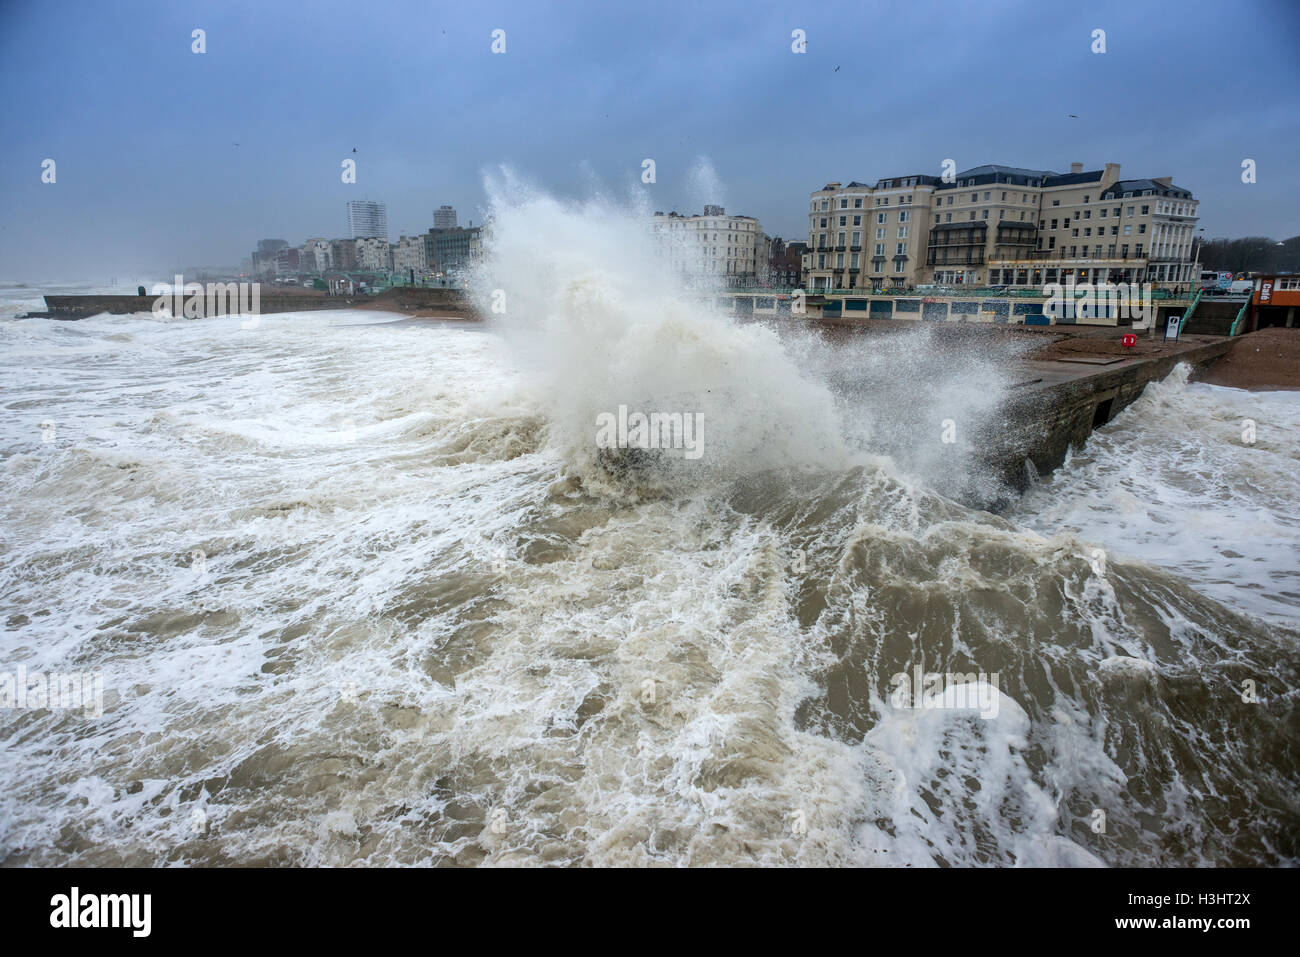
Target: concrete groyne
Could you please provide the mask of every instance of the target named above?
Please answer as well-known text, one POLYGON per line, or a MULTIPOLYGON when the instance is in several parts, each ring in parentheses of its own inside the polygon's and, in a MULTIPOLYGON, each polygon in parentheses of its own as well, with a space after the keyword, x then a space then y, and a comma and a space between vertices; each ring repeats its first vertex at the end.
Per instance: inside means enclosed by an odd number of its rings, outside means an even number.
POLYGON ((1095 428, 1105 424, 1140 396, 1148 384, 1167 377, 1179 363, 1186 363, 1198 372, 1227 354, 1234 341, 1227 338, 1178 344, 1163 354, 1110 361, 1100 366, 1088 366, 1089 360, 1071 362, 1058 359, 1023 359, 1015 366, 1024 379, 1014 386, 996 425, 984 436, 985 458, 1011 487, 1023 491, 1032 480, 1031 471, 1044 476, 1063 463, 1070 449, 1081 447, 1095 428))
MULTIPOLYGON (((412 287, 394 287, 375 295, 327 295, 319 293, 270 291, 261 293, 256 311, 261 315, 324 310, 357 309, 388 311, 412 315, 446 316, 454 318, 478 318, 465 295, 459 289, 412 287)), ((151 295, 45 295, 46 311, 28 314, 28 318, 42 317, 64 320, 78 320, 101 314, 124 315, 152 311, 159 297, 151 295)), ((238 309, 221 296, 208 299, 214 308, 204 308, 204 317, 214 317, 237 313, 238 309)))

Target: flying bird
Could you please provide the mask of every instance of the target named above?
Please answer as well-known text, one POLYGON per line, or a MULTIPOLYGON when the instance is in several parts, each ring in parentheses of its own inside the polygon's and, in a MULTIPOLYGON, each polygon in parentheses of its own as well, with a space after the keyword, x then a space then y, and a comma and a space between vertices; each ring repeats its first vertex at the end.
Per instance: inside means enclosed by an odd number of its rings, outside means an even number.
POLYGON ((1073 114, 1069 114, 1067 118, 1079 118, 1077 115, 1073 114))
POLYGON ((352 151, 352 152, 356 153, 357 152, 357 148, 354 147, 352 151))
POLYGON ((833 72, 837 72, 840 70, 840 66, 836 66, 833 71, 833 72))

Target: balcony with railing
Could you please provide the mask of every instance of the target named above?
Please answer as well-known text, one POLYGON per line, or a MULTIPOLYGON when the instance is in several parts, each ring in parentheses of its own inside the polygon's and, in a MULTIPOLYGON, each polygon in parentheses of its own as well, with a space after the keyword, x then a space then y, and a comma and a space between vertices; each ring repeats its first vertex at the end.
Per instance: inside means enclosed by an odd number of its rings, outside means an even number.
POLYGON ((932 246, 928 248, 926 265, 983 265, 985 261, 984 251, 982 247, 974 248, 969 244, 951 248, 932 246))

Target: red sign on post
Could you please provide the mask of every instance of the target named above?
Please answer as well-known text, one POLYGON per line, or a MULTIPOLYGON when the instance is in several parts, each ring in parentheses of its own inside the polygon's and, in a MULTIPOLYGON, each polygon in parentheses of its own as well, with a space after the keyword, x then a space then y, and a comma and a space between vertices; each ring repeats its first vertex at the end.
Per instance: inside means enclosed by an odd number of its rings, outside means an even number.
POLYGON ((1123 334, 1122 339, 1122 345, 1126 348, 1131 348, 1136 345, 1137 337, 1135 334, 1129 333, 1127 334, 1123 334))

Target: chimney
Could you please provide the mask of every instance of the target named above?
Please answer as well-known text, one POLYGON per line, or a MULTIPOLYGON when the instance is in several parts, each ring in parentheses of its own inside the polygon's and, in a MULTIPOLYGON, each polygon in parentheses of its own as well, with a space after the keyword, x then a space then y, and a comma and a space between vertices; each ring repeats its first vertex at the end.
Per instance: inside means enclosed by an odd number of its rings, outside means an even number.
POLYGON ((1083 170, 1083 162, 1072 162, 1070 168, 1071 174, 1080 174, 1083 170))
POLYGON ((1166 176, 1153 179, 1153 182, 1169 188, 1172 184, 1172 176, 1166 176))
POLYGON ((1101 182, 1101 186, 1103 190, 1119 180, 1120 164, 1114 163, 1106 163, 1101 182))

